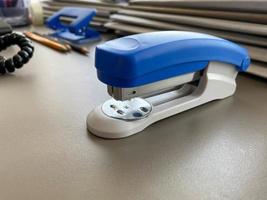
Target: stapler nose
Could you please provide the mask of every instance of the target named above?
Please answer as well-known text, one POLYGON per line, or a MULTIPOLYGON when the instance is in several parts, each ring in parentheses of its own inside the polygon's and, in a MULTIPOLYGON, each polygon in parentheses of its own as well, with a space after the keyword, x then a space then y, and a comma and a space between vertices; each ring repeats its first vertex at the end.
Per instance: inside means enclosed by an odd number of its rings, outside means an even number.
POLYGON ((236 87, 235 79, 238 72, 247 70, 250 63, 249 55, 245 49, 229 41, 216 37, 204 34, 190 32, 174 31, 162 31, 129 36, 113 40, 97 46, 96 50, 95 67, 96 65, 98 79, 107 85, 108 92, 112 99, 97 107, 88 115, 87 122, 88 131, 96 135, 105 138, 121 138, 129 136, 141 131, 151 124, 163 119, 211 101, 228 97, 234 94, 236 87))

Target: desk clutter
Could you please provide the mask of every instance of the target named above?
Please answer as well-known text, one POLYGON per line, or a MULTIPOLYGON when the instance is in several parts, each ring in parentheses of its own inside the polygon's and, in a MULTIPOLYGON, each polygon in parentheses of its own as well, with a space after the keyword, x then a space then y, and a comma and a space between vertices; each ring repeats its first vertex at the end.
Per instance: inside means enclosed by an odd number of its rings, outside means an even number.
POLYGON ((64 53, 72 50, 80 53, 86 55, 90 52, 86 47, 79 45, 81 44, 88 43, 93 41, 97 41, 101 39, 100 33, 89 26, 89 24, 92 19, 96 14, 96 9, 83 8, 65 7, 57 11, 53 15, 46 19, 45 24, 46 26, 55 31, 48 34, 44 34, 35 32, 30 32, 28 31, 23 33, 28 37, 33 40, 51 48, 64 53), (66 23, 60 19, 63 17, 69 17, 74 19, 68 23, 66 23))
POLYGON ((52 1, 44 1, 43 5, 45 18, 50 17, 53 13, 66 6, 74 6, 90 8, 95 8, 97 12, 90 25, 103 32, 113 31, 120 36, 138 33, 142 33, 154 31, 167 30, 192 31, 210 34, 235 42, 246 48, 249 52, 252 59, 252 64, 247 73, 253 74, 267 78, 267 59, 266 55, 267 51, 267 15, 267 1, 245 1, 241 0, 237 1, 231 1, 227 0, 219 1, 211 0, 207 1, 203 0, 192 0, 188 1, 178 0, 130 0, 129 3, 115 3, 111 1, 91 0, 54 0, 52 1))
MULTIPOLYGON (((88 49, 80 44, 84 41, 97 40, 101 38, 100 33, 113 32, 119 36, 156 31, 167 30, 190 31, 211 34, 237 43, 247 49, 252 59, 252 63, 248 73, 267 78, 267 59, 266 55, 267 49, 267 1, 249 1, 241 0, 235 1, 225 0, 221 1, 211 0, 191 0, 187 1, 181 0, 136 0, 122 1, 100 0, 45 0, 41 2, 43 10, 41 16, 43 17, 47 26, 55 31, 51 34, 33 33, 25 33, 32 39, 48 46, 62 52, 68 52, 73 50, 86 55, 88 54, 88 49), (69 24, 73 22, 73 17, 68 16, 68 12, 74 12, 75 7, 79 9, 91 9, 91 13, 84 14, 85 21, 80 21, 73 27, 68 28, 64 25, 60 25, 59 21, 69 24), (84 28, 81 33, 79 33, 80 27, 84 28), (86 28, 83 25, 89 23, 86 28)), ((40 24, 40 20, 37 13, 41 13, 40 9, 33 2, 32 10, 39 11, 32 15, 32 20, 33 24, 40 24)), ((82 12, 77 12, 82 15, 82 12)))

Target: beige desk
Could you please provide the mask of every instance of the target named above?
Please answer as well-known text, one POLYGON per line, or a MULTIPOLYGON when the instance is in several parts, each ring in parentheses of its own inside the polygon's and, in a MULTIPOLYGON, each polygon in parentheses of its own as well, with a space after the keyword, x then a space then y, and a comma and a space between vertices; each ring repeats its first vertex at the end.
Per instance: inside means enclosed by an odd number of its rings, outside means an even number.
POLYGON ((262 200, 267 199, 267 82, 245 76, 238 76, 238 88, 235 96, 222 101, 213 102, 162 121, 153 125, 141 133, 123 140, 102 140, 87 133, 86 126, 86 117, 90 110, 107 99, 106 86, 97 80, 94 65, 93 46, 91 55, 87 57, 74 53, 63 55, 40 45, 35 43, 36 50, 34 57, 28 65, 14 74, 0 77, 0 200, 179 200, 225 200, 262 200))

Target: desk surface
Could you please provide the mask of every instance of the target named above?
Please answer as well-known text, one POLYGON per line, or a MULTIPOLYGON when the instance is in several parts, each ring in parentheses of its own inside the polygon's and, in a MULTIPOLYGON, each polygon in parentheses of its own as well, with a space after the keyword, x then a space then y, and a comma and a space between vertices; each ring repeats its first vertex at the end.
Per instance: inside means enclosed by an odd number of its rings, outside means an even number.
POLYGON ((93 45, 90 56, 86 57, 75 53, 64 55, 35 43, 36 49, 34 57, 28 65, 14 74, 0 77, 0 200, 7 200, 114 200, 123 200, 208 199, 213 200, 220 199, 247 200, 266 199, 267 193, 267 87, 267 82, 242 75, 238 76, 237 81, 238 87, 235 95, 227 99, 210 103, 180 114, 152 125, 140 134, 121 140, 103 140, 89 134, 86 129, 86 116, 94 107, 109 98, 106 91, 106 86, 97 80, 94 66, 93 45))

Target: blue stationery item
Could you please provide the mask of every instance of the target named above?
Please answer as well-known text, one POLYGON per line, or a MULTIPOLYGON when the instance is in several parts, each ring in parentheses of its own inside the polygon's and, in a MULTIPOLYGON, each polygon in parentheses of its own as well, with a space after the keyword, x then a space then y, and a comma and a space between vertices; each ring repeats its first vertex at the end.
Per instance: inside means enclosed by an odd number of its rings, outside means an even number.
POLYGON ((250 63, 249 55, 245 49, 229 41, 216 37, 199 33, 176 31, 163 31, 134 35, 117 39, 98 45, 96 49, 95 64, 97 71, 98 79, 107 85, 107 92, 112 98, 90 112, 87 118, 87 127, 90 132, 100 137, 107 138, 124 138, 139 132, 155 122, 165 119, 169 117, 212 101, 226 98, 232 96, 236 90, 236 79, 238 72, 247 70, 250 63))
POLYGON ((85 8, 69 7, 65 7, 51 16, 47 19, 46 24, 49 28, 56 30, 51 36, 60 38, 76 43, 83 43, 93 41, 100 39, 100 33, 93 29, 88 26, 90 22, 96 14, 96 10, 94 9, 85 8), (76 18, 70 24, 66 24, 62 23, 60 19, 61 17, 76 18))
POLYGON ((238 71, 246 71, 250 63, 249 55, 245 49, 229 41, 217 37, 199 33, 170 31, 163 31, 159 32, 147 33, 129 36, 113 40, 97 46, 96 51, 95 65, 97 69, 98 78, 105 83, 117 87, 125 87, 125 88, 138 86, 158 81, 180 75, 198 71, 205 69, 210 61, 214 61, 233 64, 238 71))

